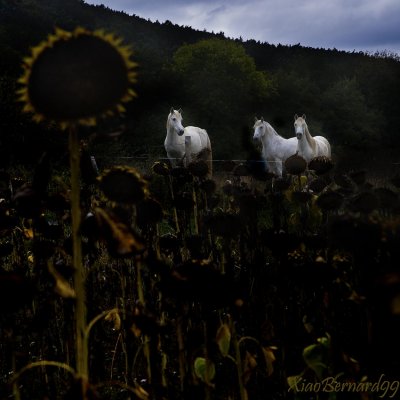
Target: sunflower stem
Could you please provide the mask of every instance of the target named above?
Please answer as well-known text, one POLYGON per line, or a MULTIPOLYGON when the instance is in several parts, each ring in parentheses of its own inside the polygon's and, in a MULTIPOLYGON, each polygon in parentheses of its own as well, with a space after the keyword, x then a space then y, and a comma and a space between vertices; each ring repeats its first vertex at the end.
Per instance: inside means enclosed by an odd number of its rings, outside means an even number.
POLYGON ((197 198, 195 187, 194 184, 192 190, 193 206, 194 220, 194 224, 195 234, 198 235, 199 233, 198 215, 197 198))
POLYGON ((230 328, 232 336, 232 343, 234 348, 236 364, 238 380, 240 397, 240 400, 246 400, 247 398, 246 391, 243 380, 243 369, 241 356, 240 349, 240 341, 238 340, 237 333, 235 327, 234 321, 230 320, 230 328))
MULTIPOLYGON (((143 343, 143 347, 144 355, 146 360, 147 368, 147 375, 149 384, 153 383, 152 382, 151 356, 150 351, 150 339, 148 335, 144 335, 143 343)), ((145 308, 145 300, 143 288, 142 272, 141 267, 142 267, 141 262, 139 259, 136 263, 137 283, 138 296, 140 304, 145 308)))
POLYGON ((88 341, 85 334, 86 326, 85 284, 84 279, 84 273, 82 259, 82 246, 80 230, 81 215, 80 202, 80 149, 77 128, 71 127, 69 131, 69 144, 70 158, 71 180, 71 207, 72 229, 73 256, 74 278, 74 284, 76 296, 75 319, 76 343, 76 369, 78 376, 82 377, 83 381, 88 379, 88 341))
POLYGON ((176 229, 176 234, 178 235, 180 232, 179 222, 177 212, 177 210, 174 203, 175 201, 174 191, 172 182, 172 178, 169 174, 168 179, 169 186, 171 197, 171 198, 173 205, 173 213, 176 229))
POLYGON ((210 400, 211 398, 211 393, 210 374, 211 376, 210 369, 210 362, 208 348, 208 336, 207 325, 207 321, 204 321, 203 325, 204 333, 205 346, 204 347, 205 369, 204 377, 205 383, 205 400, 210 400))
POLYGON ((176 321, 176 329, 178 345, 178 353, 180 377, 180 387, 181 393, 183 393, 185 389, 186 370, 185 351, 185 347, 183 335, 183 317, 179 315, 176 321))

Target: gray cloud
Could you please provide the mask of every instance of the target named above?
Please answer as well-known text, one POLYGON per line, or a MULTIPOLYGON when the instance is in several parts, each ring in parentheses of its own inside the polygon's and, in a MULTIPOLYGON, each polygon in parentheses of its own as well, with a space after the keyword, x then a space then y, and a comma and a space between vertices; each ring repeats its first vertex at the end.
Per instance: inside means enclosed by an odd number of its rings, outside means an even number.
POLYGON ((87 0, 88 3, 105 5, 113 9, 123 10, 130 14, 161 21, 169 20, 177 24, 191 26, 197 29, 218 32, 223 31, 229 37, 241 37, 245 39, 253 39, 274 44, 293 44, 300 43, 305 46, 350 50, 362 50, 373 51, 386 49, 400 53, 400 0, 246 0, 178 0, 167 1, 163 0, 87 0))

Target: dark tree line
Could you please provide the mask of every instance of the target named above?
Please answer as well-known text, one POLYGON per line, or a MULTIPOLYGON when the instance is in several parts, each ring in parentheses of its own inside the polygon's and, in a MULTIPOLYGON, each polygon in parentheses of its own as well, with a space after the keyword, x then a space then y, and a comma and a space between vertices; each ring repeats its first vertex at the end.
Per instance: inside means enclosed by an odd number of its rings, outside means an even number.
POLYGON ((287 137, 292 135, 292 122, 294 113, 306 113, 312 135, 322 134, 330 139, 337 154, 345 154, 348 149, 362 153, 378 149, 385 153, 400 144, 397 128, 400 122, 399 104, 400 70, 399 57, 389 52, 372 54, 308 48, 299 45, 287 46, 226 38, 223 32, 216 34, 194 30, 187 26, 178 26, 168 21, 161 23, 113 11, 104 6, 90 6, 79 0, 0 0, 0 53, 0 125, 1 131, 0 144, 3 163, 36 160, 45 147, 52 149, 64 140, 62 136, 54 134, 52 127, 33 125, 28 117, 21 114, 21 107, 15 100, 16 81, 20 75, 22 58, 29 53, 29 48, 42 40, 57 27, 72 29, 79 25, 91 29, 102 29, 116 33, 134 48, 134 59, 138 64, 137 99, 130 104, 124 121, 112 120, 95 129, 107 131, 123 126, 124 134, 113 150, 129 154, 148 153, 163 154, 162 144, 165 134, 165 119, 171 106, 184 108, 185 124, 197 125, 207 129, 212 139, 215 157, 245 157, 242 134, 244 127, 250 128, 255 115, 262 116, 272 124, 280 134, 287 137))

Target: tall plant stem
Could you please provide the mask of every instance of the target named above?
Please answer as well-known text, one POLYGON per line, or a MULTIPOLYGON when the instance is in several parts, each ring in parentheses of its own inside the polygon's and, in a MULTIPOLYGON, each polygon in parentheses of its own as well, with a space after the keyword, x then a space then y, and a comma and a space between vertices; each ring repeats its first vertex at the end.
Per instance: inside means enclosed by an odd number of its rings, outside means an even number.
POLYGON ((76 128, 71 127, 69 133, 70 168, 71 170, 71 207, 72 229, 73 256, 74 278, 74 284, 76 295, 75 320, 76 344, 76 368, 77 374, 85 380, 88 380, 88 341, 85 333, 86 327, 85 282, 82 258, 82 245, 80 231, 81 212, 80 205, 80 151, 78 133, 76 128))
POLYGON ((193 204, 194 222, 194 226, 196 236, 197 235, 199 234, 198 217, 198 213, 197 198, 196 191, 194 185, 193 186, 192 192, 193 204))
POLYGON ((240 398, 241 400, 245 400, 247 399, 246 390, 243 381, 243 369, 241 356, 240 349, 240 344, 237 335, 234 322, 232 320, 230 324, 232 335, 232 343, 234 348, 235 354, 236 363, 238 379, 240 398))
POLYGON ((183 318, 182 316, 178 316, 176 322, 177 326, 176 327, 177 332, 178 350, 179 354, 178 355, 179 364, 180 378, 180 389, 182 393, 184 392, 185 388, 186 372, 185 351, 185 347, 183 333, 183 318))
POLYGON ((175 199, 174 191, 172 182, 172 178, 169 174, 168 179, 169 188, 170 190, 171 198, 173 205, 173 212, 176 228, 176 233, 179 234, 180 232, 179 222, 177 212, 177 210, 174 203, 175 199))
MULTIPOLYGON (((144 355, 146 360, 147 366, 147 371, 148 381, 151 385, 152 381, 151 357, 150 350, 150 343, 149 345, 150 340, 149 336, 145 335, 144 338, 143 347, 144 355)), ((143 286, 141 266, 141 261, 138 260, 136 263, 137 283, 138 296, 140 304, 145 308, 145 299, 144 295, 143 286)))
POLYGON ((205 375, 204 373, 205 381, 205 400, 209 400, 211 399, 211 395, 210 374, 210 361, 208 351, 208 336, 207 325, 207 321, 204 321, 203 323, 205 347, 204 345, 205 370, 205 375))

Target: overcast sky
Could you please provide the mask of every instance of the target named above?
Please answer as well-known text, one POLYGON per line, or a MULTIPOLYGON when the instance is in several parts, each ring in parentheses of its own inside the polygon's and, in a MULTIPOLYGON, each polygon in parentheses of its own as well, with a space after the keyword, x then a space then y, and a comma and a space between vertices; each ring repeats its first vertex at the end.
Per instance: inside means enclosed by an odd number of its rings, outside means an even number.
POLYGON ((187 25, 197 29, 218 32, 223 31, 227 37, 259 40, 273 44, 298 44, 319 48, 334 48, 350 51, 374 51, 387 50, 400 54, 400 0, 167 0, 84 0, 88 3, 104 5, 112 9, 124 11, 153 21, 157 20, 161 22, 168 20, 180 25, 187 25))

